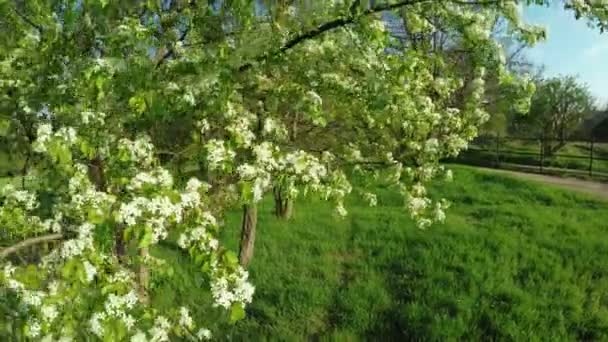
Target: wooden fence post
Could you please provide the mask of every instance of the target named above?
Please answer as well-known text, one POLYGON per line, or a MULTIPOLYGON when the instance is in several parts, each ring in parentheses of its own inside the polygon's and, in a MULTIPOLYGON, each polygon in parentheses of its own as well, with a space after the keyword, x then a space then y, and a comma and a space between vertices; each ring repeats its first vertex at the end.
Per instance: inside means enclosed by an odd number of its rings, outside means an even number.
POLYGON ((496 167, 499 168, 500 168, 500 136, 498 132, 496 135, 496 167))
POLYGON ((591 178, 593 175, 593 167, 594 149, 594 140, 595 140, 593 135, 592 133, 590 144, 590 155, 589 170, 589 174, 591 178))
POLYGON ((544 155, 545 139, 544 134, 545 133, 541 134, 540 145, 540 161, 539 165, 540 167, 540 171, 541 175, 543 173, 544 155))

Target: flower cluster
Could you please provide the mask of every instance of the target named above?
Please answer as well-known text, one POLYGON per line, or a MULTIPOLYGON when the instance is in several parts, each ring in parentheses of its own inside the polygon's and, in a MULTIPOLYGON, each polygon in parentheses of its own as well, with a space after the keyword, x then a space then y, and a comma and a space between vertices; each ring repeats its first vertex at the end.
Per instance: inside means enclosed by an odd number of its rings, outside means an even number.
POLYGON ((89 179, 87 167, 82 164, 76 164, 74 167, 74 172, 68 183, 68 188, 71 202, 70 203, 76 212, 85 212, 88 210, 92 210, 101 215, 105 211, 116 201, 115 196, 102 191, 98 191, 94 186, 89 179))
POLYGON ((205 145, 207 152, 207 162, 209 166, 210 170, 216 170, 223 169, 227 162, 231 161, 236 155, 234 151, 225 146, 224 142, 216 139, 212 139, 205 145))
POLYGON ((70 127, 62 127, 53 133, 52 125, 46 123, 44 124, 40 124, 37 129, 37 138, 33 145, 33 149, 35 152, 42 153, 47 152, 48 146, 51 142, 56 141, 63 144, 67 146, 71 146, 75 144, 77 140, 77 136, 75 128, 70 127))
POLYGON ((87 222, 77 227, 77 238, 68 240, 62 244, 60 251, 60 255, 63 259, 67 259, 82 255, 86 251, 94 251, 93 234, 94 226, 90 223, 87 222))
POLYGON ((106 114, 102 112, 83 111, 82 113, 81 111, 81 119, 83 124, 88 125, 90 124, 103 125, 105 121, 106 114))
POLYGON ((118 143, 119 160, 137 163, 141 167, 145 167, 151 165, 154 160, 153 152, 154 148, 153 144, 148 136, 142 136, 134 140, 131 140, 126 138, 120 139, 118 143))
POLYGON ((251 128, 252 123, 255 117, 249 113, 241 113, 240 115, 233 117, 230 124, 225 128, 231 135, 236 144, 241 147, 250 147, 256 137, 251 128))
POLYGON ((88 322, 90 331, 98 337, 102 338, 104 335, 103 321, 110 319, 116 319, 120 320, 127 330, 131 330, 134 326, 136 322, 135 318, 127 312, 133 309, 138 302, 137 294, 133 290, 123 295, 117 295, 113 293, 109 294, 104 303, 104 311, 93 313, 88 322))
POLYGON ((255 288, 248 281, 248 272, 239 267, 237 272, 223 276, 219 275, 213 278, 211 285, 211 290, 214 300, 216 306, 220 306, 228 309, 235 303, 247 304, 251 302, 255 288))
POLYGON ((137 190, 141 189, 146 186, 155 188, 159 187, 164 188, 170 188, 173 184, 173 179, 169 171, 163 168, 157 168, 150 172, 141 172, 137 174, 133 179, 132 177, 130 184, 126 187, 130 190, 137 190))
POLYGON ((2 194, 5 200, 5 206, 10 204, 18 206, 23 208, 28 211, 31 211, 38 207, 38 203, 35 194, 30 192, 26 190, 16 190, 15 187, 10 184, 6 184, 2 190, 2 194))

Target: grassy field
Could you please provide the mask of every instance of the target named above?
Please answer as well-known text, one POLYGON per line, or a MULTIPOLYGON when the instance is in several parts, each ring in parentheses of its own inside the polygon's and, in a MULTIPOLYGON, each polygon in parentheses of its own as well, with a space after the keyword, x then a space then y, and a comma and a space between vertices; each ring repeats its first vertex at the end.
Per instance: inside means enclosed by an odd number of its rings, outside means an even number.
MULTIPOLYGON (((297 203, 295 219, 290 223, 273 219, 270 199, 261 204, 255 257, 250 268, 252 280, 256 286, 254 301, 247 309, 248 317, 234 326, 219 326, 215 311, 197 311, 198 318, 219 330, 218 339, 253 340, 268 338, 287 340, 321 339, 326 340, 394 339, 409 340, 607 340, 608 334, 608 203, 568 192, 462 167, 455 167, 455 183, 436 187, 435 193, 454 202, 446 223, 424 231, 417 229, 404 211, 400 196, 391 190, 379 189, 379 207, 370 208, 354 199, 349 200, 350 216, 342 220, 333 216, 330 208, 324 203, 313 200, 302 200, 297 203)), ((187 259, 171 248, 163 247, 154 252, 170 259, 173 267, 167 267, 179 281, 179 287, 156 279, 155 287, 157 304, 181 302, 196 306, 209 302, 208 296, 187 259)), ((237 249, 239 214, 234 212, 228 219, 223 239, 233 250, 237 249)))

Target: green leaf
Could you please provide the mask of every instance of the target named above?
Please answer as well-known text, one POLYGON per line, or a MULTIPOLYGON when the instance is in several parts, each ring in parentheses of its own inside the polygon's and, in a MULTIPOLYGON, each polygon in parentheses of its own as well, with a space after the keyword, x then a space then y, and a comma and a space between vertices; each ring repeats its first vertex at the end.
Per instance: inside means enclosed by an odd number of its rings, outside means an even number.
POLYGON ((143 235, 140 239, 139 244, 138 243, 139 248, 143 248, 147 247, 152 243, 153 235, 152 230, 148 228, 147 227, 143 235))
POLYGON ((238 258, 235 253, 231 251, 227 251, 224 255, 224 259, 226 263, 230 266, 234 267, 238 265, 238 258))
POLYGON ((138 95, 130 98, 128 103, 131 108, 132 109, 139 114, 142 114, 147 108, 147 106, 144 97, 140 95, 138 95))
POLYGON ((127 227, 129 228, 124 229, 123 234, 123 239, 128 242, 130 240, 133 230, 131 227, 127 227))
POLYGON ((244 318, 245 318, 245 311, 242 305, 242 304, 235 303, 231 306, 230 315, 230 323, 234 323, 244 318))
POLYGON ((253 187, 251 182, 247 182, 243 181, 245 182, 241 182, 241 197, 244 201, 248 202, 252 200, 253 198, 253 187))
POLYGON ((87 217, 90 222, 95 225, 96 225, 100 224, 104 222, 104 216, 100 213, 98 209, 94 208, 92 208, 87 211, 87 217))
POLYGON ((66 262, 61 271, 63 279, 69 279, 73 277, 78 271, 78 267, 81 263, 76 259, 70 259, 70 260, 66 262))

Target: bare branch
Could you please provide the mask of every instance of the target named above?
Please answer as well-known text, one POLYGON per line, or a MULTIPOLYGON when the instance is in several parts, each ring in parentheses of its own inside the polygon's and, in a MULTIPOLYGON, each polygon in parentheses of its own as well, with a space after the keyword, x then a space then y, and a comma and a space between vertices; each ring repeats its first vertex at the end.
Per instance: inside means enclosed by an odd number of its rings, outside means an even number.
POLYGON ((63 235, 59 233, 50 234, 32 238, 22 241, 14 245, 0 250, 0 260, 27 247, 46 242, 62 239, 63 235))

